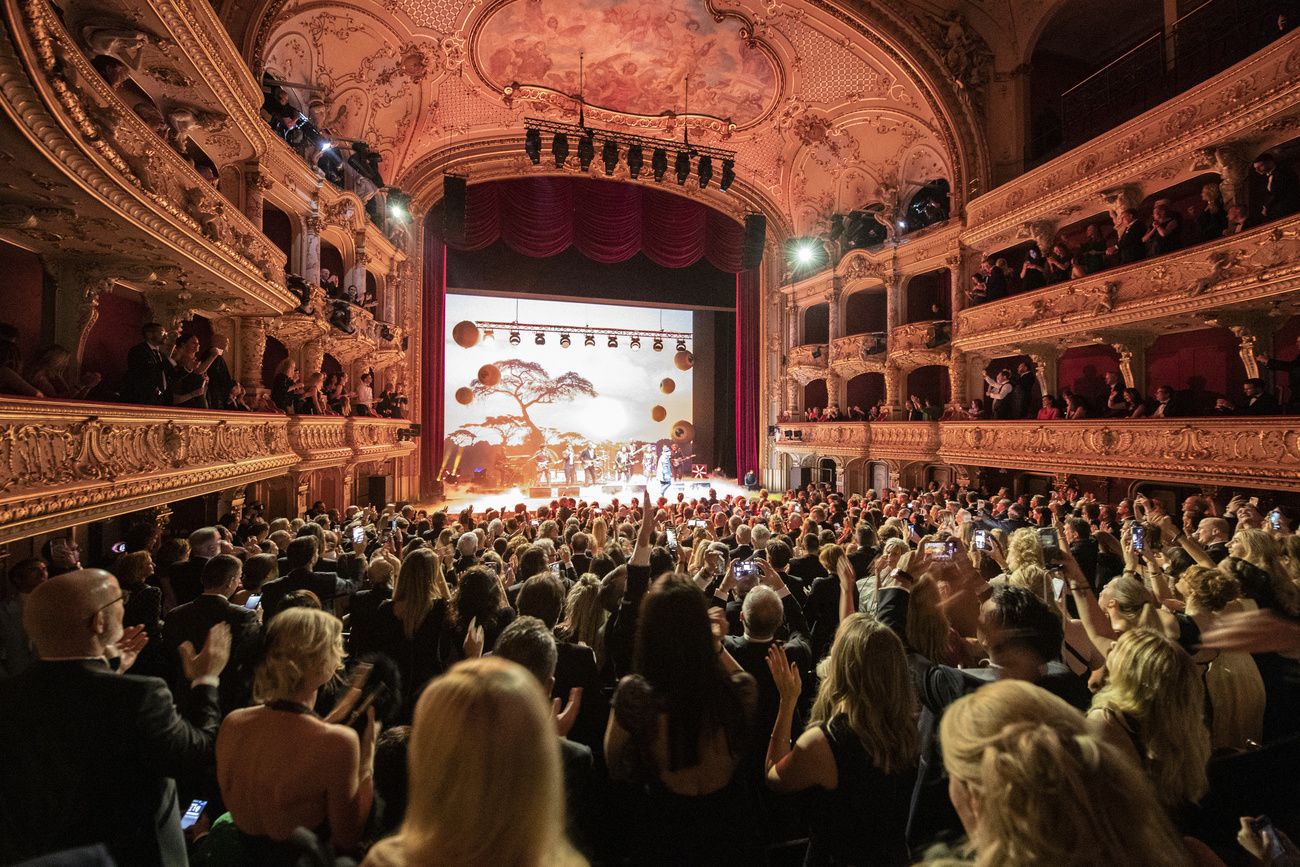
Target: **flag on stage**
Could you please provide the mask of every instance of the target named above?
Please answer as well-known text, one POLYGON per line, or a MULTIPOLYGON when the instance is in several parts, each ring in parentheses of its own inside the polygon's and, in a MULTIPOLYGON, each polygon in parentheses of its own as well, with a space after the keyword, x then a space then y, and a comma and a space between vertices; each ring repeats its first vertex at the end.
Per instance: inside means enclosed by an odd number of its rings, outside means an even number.
POLYGON ((707 464, 692 464, 692 474, 694 478, 705 479, 708 475, 708 471, 707 464))

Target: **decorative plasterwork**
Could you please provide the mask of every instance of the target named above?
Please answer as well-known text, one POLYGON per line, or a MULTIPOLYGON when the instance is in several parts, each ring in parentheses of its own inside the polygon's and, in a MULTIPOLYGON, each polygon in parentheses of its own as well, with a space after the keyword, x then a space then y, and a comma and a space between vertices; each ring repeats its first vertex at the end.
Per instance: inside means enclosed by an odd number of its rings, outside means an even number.
POLYGON ((799 381, 802 386, 817 379, 825 378, 827 372, 829 360, 829 348, 827 344, 810 345, 791 347, 787 359, 787 367, 789 375, 799 381))
POLYGON ((918 322, 897 327, 889 333, 888 356, 890 363, 907 370, 930 365, 948 365, 951 359, 950 350, 945 343, 935 348, 927 345, 933 334, 933 325, 929 322, 918 322))
POLYGON ((1159 262, 1142 262, 960 311, 956 318, 954 344, 962 351, 985 352, 1021 341, 1085 340, 1084 332, 1144 323, 1164 326, 1200 327, 1204 316, 1218 310, 1239 310, 1251 305, 1281 303, 1300 286, 1300 217, 1294 217, 1241 234, 1163 257, 1159 262))
POLYGON ((859 334, 832 340, 830 365, 834 372, 847 380, 867 372, 884 374, 887 366, 887 357, 884 351, 867 351, 875 348, 877 340, 874 334, 859 334))
POLYGON ((938 423, 916 422, 886 422, 876 423, 854 422, 785 423, 778 425, 780 434, 773 448, 792 455, 815 454, 821 457, 836 457, 844 461, 865 457, 872 460, 939 461, 940 427, 938 423))
POLYGON ((398 431, 410 425, 404 420, 357 418, 292 419, 278 415, 173 410, 164 417, 161 408, 60 401, 31 401, 0 399, 0 543, 278 476, 290 470, 338 466, 361 459, 380 460, 409 453, 415 444, 398 440, 398 431))
POLYGON ((1014 242, 1020 223, 1041 219, 1073 221, 1107 210, 1102 192, 1137 182, 1146 195, 1203 172, 1216 170, 1214 158, 1204 151, 1242 139, 1250 140, 1252 149, 1262 150, 1275 142, 1293 138, 1300 106, 1300 32, 1292 32, 1197 87, 969 203, 963 242, 988 252, 1014 242))
POLYGON ((1246 419, 1137 420, 1120 422, 1056 422, 1036 425, 1022 422, 943 423, 939 456, 949 463, 1010 468, 1046 474, 1069 473, 1136 479, 1149 478, 1178 483, 1300 490, 1300 429, 1292 418, 1252 418, 1246 419))

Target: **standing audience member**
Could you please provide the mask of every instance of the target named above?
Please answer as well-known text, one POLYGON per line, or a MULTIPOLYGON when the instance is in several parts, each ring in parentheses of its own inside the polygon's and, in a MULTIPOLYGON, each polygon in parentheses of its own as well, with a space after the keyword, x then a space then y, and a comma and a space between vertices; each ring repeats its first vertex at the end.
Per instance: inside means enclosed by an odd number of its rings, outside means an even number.
POLYGON ((0 862, 13 863, 79 845, 104 843, 117 864, 164 867, 187 863, 174 776, 210 767, 220 715, 216 688, 229 654, 229 630, 222 625, 213 630, 199 654, 187 643, 181 649, 182 668, 190 687, 178 713, 176 700, 164 681, 127 673, 140 649, 142 628, 123 629, 124 596, 114 576, 100 569, 74 571, 47 580, 32 591, 25 607, 24 624, 41 659, 20 676, 0 683, 0 761, 6 780, 0 787, 0 862))
POLYGON ((24 610, 31 593, 48 578, 48 568, 45 562, 38 558, 28 558, 11 565, 0 589, 0 680, 5 680, 21 674, 37 659, 36 649, 23 625, 24 610))
POLYGON ((143 342, 135 345, 128 351, 121 399, 130 403, 160 405, 165 403, 169 378, 173 367, 171 360, 162 352, 162 346, 167 334, 166 328, 157 323, 148 323, 142 327, 143 342))
POLYGON ((1254 160, 1253 166, 1256 173, 1266 178, 1266 186, 1268 197, 1262 209, 1263 220, 1271 221, 1285 217, 1300 211, 1300 180, 1293 169, 1277 162, 1272 153, 1266 152, 1254 160))

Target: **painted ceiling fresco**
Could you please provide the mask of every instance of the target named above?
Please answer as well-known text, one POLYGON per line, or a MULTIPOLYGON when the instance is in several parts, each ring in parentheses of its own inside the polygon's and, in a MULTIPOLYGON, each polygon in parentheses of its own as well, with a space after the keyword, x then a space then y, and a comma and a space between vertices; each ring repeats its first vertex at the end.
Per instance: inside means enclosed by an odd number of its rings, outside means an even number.
POLYGON ((572 94, 579 93, 580 54, 584 54, 583 92, 586 103, 632 114, 657 115, 665 111, 681 111, 685 107, 687 79, 690 83, 689 110, 749 125, 766 113, 776 98, 777 75, 768 56, 737 38, 737 21, 716 22, 700 0, 527 0, 511 3, 491 13, 474 46, 481 67, 498 87, 514 82, 544 86, 572 94))

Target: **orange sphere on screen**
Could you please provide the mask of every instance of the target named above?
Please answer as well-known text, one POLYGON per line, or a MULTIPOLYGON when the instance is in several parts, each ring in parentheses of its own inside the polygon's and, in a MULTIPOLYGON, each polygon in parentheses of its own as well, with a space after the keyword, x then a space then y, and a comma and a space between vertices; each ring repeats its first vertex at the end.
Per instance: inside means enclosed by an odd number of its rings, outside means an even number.
POLYGON ((666 378, 661 381, 660 386, 661 392, 665 394, 672 394, 675 390, 675 383, 673 379, 669 378, 666 378))
POLYGON ((479 342, 480 336, 479 330, 475 323, 468 320, 457 323, 453 328, 452 336, 457 345, 463 348, 470 348, 474 346, 479 342))
POLYGON ((654 422, 662 422, 666 417, 666 410, 663 406, 655 405, 651 411, 651 416, 654 422))
POLYGON ((501 374, 499 369, 496 365, 488 364, 480 368, 477 375, 477 380, 485 386, 492 387, 499 383, 501 379, 501 374))
POLYGON ((460 387, 455 393, 455 398, 458 403, 462 405, 468 405, 473 401, 474 395, 473 390, 467 387, 460 387))
POLYGON ((689 370, 693 367, 694 360, 692 352, 683 350, 676 353, 674 357, 674 363, 677 369, 684 371, 689 370))

